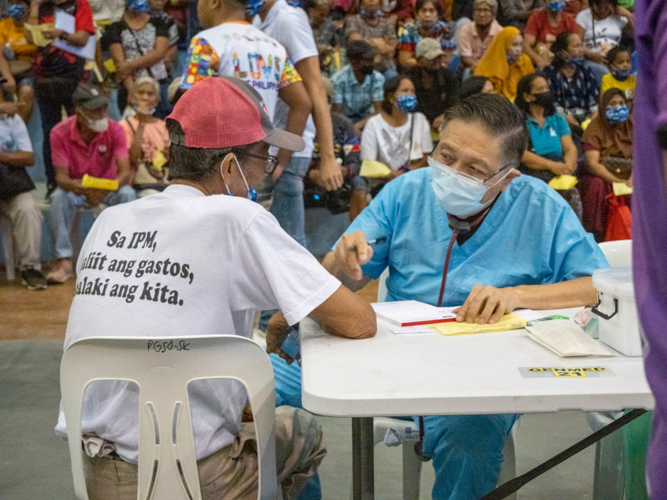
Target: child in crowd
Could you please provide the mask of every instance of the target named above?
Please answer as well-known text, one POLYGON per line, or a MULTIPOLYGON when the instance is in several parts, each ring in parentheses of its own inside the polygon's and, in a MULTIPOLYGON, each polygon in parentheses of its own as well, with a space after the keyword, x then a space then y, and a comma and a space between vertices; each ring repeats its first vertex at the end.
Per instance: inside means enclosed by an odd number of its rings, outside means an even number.
POLYGON ((631 74, 632 70, 632 60, 629 48, 618 46, 611 49, 607 55, 607 60, 611 70, 611 73, 604 76, 602 80, 601 95, 611 88, 618 88, 623 92, 630 107, 634 96, 636 77, 631 74))

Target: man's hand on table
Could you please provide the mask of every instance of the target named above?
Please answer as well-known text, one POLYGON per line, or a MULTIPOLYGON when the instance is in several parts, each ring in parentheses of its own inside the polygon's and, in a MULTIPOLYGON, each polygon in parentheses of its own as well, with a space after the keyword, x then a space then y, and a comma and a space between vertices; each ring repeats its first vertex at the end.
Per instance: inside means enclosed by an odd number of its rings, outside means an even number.
POLYGON ((351 278, 359 282, 363 277, 363 272, 360 266, 368 263, 371 259, 373 254, 373 250, 367 243, 366 235, 360 230, 350 234, 344 234, 335 249, 335 257, 338 268, 351 278))
POLYGON ((289 326, 282 312, 278 311, 268 320, 266 339, 267 346, 266 350, 267 354, 275 353, 283 359, 289 364, 292 364, 294 360, 280 349, 284 336, 285 331, 289 328, 289 326))
POLYGON ((453 313, 457 314, 456 320, 462 322, 484 324, 493 324, 498 322, 504 314, 512 312, 517 306, 517 300, 511 288, 497 288, 490 286, 475 285, 472 289, 463 306, 453 310, 453 313))

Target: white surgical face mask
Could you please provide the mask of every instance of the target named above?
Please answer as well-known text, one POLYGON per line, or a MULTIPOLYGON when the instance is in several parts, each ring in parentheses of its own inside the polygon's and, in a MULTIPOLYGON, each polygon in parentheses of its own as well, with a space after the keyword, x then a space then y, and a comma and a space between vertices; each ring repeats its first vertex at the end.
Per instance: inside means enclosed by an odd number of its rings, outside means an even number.
POLYGON ((93 131, 98 133, 107 131, 108 127, 108 118, 107 117, 96 120, 93 120, 87 117, 87 123, 89 128, 93 131))
POLYGON ((479 211, 491 202, 482 203, 482 200, 489 189, 503 180, 510 173, 510 169, 492 186, 486 186, 481 179, 477 179, 458 172, 448 166, 429 157, 427 162, 432 169, 432 187, 439 203, 446 212, 454 216, 463 217, 479 211))

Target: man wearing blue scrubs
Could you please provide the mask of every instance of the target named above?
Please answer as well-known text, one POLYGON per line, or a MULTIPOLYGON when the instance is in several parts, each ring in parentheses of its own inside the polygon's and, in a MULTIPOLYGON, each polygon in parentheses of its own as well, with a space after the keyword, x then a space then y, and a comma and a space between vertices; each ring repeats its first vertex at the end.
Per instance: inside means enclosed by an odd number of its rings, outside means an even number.
MULTIPOLYGON (((369 206, 356 218, 333 252, 328 253, 323 265, 352 290, 357 290, 389 268, 387 301, 416 300, 436 305, 442 294, 442 306, 462 306, 455 310, 458 321, 493 323, 516 308, 548 309, 572 307, 595 303, 597 297, 591 278, 593 270, 609 266, 592 236, 586 233, 570 206, 547 184, 529 176, 522 176, 517 169, 527 144, 522 114, 504 97, 482 93, 467 99, 448 110, 440 135, 440 141, 429 161, 430 167, 407 173, 386 185, 369 206), (451 255, 443 294, 441 290, 444 265, 449 246, 451 255), (379 237, 387 240, 371 247, 366 242, 379 237)), ((500 473, 504 441, 518 415, 429 416, 425 418, 424 454, 432 458, 436 474, 433 496, 435 500, 454 499, 458 500, 477 499, 494 488, 500 473)))

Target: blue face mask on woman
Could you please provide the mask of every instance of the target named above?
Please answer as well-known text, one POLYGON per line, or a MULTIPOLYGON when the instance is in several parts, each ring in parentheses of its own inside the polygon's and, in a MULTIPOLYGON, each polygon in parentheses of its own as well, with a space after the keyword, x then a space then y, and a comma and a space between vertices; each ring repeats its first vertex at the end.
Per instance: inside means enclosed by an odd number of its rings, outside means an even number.
POLYGON ((127 0, 127 9, 137 14, 141 13, 145 13, 149 11, 149 7, 148 0, 127 0))
POLYGON ((417 100, 416 95, 412 94, 402 94, 397 96, 397 100, 396 105, 400 111, 405 113, 409 113, 413 112, 416 108, 417 104, 417 100))
POLYGON ((8 15, 12 18, 16 20, 23 20, 27 11, 27 6, 23 4, 13 4, 8 6, 8 15))
POLYGON ((605 114, 607 118, 612 125, 624 122, 626 121, 629 114, 628 108, 625 104, 624 105, 614 107, 610 106, 606 108, 605 114))
POLYGON ((561 1, 555 2, 550 2, 548 5, 548 9, 553 13, 557 13, 563 11, 564 8, 566 4, 566 2, 562 0, 561 1))

